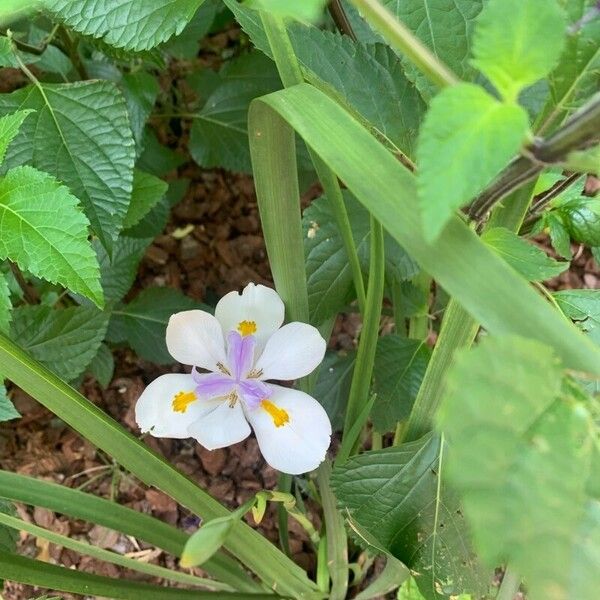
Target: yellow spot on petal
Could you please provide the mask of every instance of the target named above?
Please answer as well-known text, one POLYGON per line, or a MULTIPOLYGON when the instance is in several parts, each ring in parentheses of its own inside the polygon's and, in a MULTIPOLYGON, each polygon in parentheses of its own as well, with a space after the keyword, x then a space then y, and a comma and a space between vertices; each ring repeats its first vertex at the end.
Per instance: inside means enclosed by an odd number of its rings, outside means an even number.
POLYGON ((265 399, 261 401, 260 406, 270 415, 273 420, 275 426, 280 427, 284 425, 290 421, 288 413, 283 409, 278 407, 273 403, 265 399))
POLYGON ((242 336, 252 335, 256 333, 257 329, 257 324, 253 321, 244 320, 240 322, 239 321, 237 329, 242 336))
POLYGON ((180 391, 174 395, 172 402, 172 408, 174 412, 185 413, 189 405, 190 404, 198 399, 194 391, 190 391, 186 392, 184 391, 180 391))

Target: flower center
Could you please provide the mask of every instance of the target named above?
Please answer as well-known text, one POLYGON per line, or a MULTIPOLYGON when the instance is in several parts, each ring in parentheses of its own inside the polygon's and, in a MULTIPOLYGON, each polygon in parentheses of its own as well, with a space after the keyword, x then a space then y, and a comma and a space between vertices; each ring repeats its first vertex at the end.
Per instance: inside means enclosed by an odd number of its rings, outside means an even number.
POLYGON ((172 401, 172 408, 174 412, 185 413, 189 405, 198 399, 194 391, 181 391, 176 393, 172 401))
POLYGON ((237 329, 242 336, 246 336, 255 334, 257 330, 257 326, 255 321, 244 320, 238 323, 237 329))
POLYGON ((280 427, 286 424, 290 421, 289 414, 285 410, 278 407, 273 403, 269 400, 263 399, 260 403, 261 408, 262 408, 269 414, 273 421, 276 427, 280 427))

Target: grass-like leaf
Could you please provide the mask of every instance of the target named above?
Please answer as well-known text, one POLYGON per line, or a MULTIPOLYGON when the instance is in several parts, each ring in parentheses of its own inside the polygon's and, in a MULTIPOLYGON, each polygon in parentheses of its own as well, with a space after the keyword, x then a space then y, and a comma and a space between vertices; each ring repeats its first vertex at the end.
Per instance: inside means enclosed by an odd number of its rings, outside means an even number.
POLYGON ((37 276, 62 285, 89 298, 100 307, 104 303, 99 280, 99 267, 93 251, 88 241, 88 221, 79 209, 77 199, 51 176, 30 167, 17 167, 0 180, 0 259, 10 258, 22 268, 37 276))

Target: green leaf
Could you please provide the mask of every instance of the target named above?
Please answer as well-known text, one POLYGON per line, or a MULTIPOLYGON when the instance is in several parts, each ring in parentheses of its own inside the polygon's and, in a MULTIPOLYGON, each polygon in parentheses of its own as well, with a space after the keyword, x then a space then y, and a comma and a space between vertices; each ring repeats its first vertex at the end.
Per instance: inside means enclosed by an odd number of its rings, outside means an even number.
POLYGON ((410 576, 402 585, 398 591, 397 600, 426 600, 420 592, 418 588, 414 578, 410 576))
POLYGON ((155 77, 144 71, 136 72, 123 75, 120 83, 121 89, 126 101, 132 133, 138 148, 143 145, 143 138, 144 128, 156 101, 160 88, 155 77))
POLYGON ((489 0, 478 18, 473 43, 474 64, 492 82, 505 98, 514 101, 521 90, 546 76, 556 65, 564 47, 565 31, 566 26, 563 14, 555 0, 489 0))
POLYGON ((77 199, 51 176, 30 167, 18 167, 8 172, 0 181, 0 259, 9 258, 34 275, 62 285, 89 298, 99 307, 104 303, 99 280, 99 267, 88 239, 88 221, 79 209, 77 199))
POLYGON ((565 315, 576 322, 585 331, 590 331, 600 327, 600 290, 592 289, 574 289, 572 290, 563 290, 552 294, 554 298, 565 315))
POLYGON ((587 150, 581 151, 574 151, 568 154, 565 164, 565 169, 571 171, 576 171, 584 173, 590 173, 600 177, 600 144, 587 150))
POLYGON ((165 340, 166 326, 171 315, 177 312, 192 309, 207 308, 172 288, 162 288, 157 287, 145 289, 131 302, 121 309, 113 311, 113 315, 121 322, 128 342, 140 357, 161 364, 169 364, 175 362, 168 352, 165 340))
POLYGON ((123 221, 123 227, 126 229, 138 224, 165 195, 169 186, 166 182, 152 175, 135 169, 133 181, 133 188, 130 205, 123 221))
POLYGON ((544 220, 548 228, 552 245, 558 254, 564 258, 571 260, 572 254, 570 244, 570 235, 561 216, 557 213, 553 211, 546 214, 544 220))
POLYGON ((98 382, 102 388, 107 388, 111 381, 114 373, 114 366, 115 368, 114 358, 112 353, 106 344, 102 343, 99 347, 97 353, 89 365, 88 369, 92 375, 98 382))
POLYGON ((401 61, 390 48, 382 44, 357 44, 348 37, 296 24, 289 28, 290 38, 301 67, 310 82, 330 93, 360 115, 379 136, 388 140, 409 157, 414 157, 416 137, 425 109, 425 105, 418 92, 405 75, 401 61))
POLYGON ((564 224, 573 239, 578 242, 593 246, 600 246, 600 200, 585 198, 581 198, 569 202, 561 206, 557 211, 562 218, 564 224))
POLYGON ((328 0, 304 0, 303 2, 291 3, 287 0, 246 0, 245 5, 254 9, 263 10, 275 15, 313 23, 319 20, 322 16, 324 7, 328 0))
POLYGON ((165 175, 185 162, 185 158, 159 142, 152 128, 146 127, 143 134, 142 145, 143 151, 136 165, 140 169, 151 173, 159 177, 165 175))
POLYGON ((343 426, 344 415, 350 389, 353 371, 356 359, 356 352, 352 351, 347 353, 327 352, 319 371, 313 394, 325 409, 331 421, 334 430, 338 430, 343 426))
MULTIPOLYGON (((456 73, 460 79, 473 80, 475 72, 469 62, 472 34, 475 21, 484 4, 484 0, 383 0, 383 4, 417 36, 436 56, 456 73)), ((414 81, 425 99, 430 100, 436 89, 427 79, 410 61, 404 59, 407 76, 414 81)))
POLYGON ((248 141, 247 124, 247 113, 250 102, 257 97, 271 92, 281 87, 277 71, 272 61, 259 53, 255 52, 241 56, 228 64, 220 71, 221 83, 209 97, 201 110, 195 114, 190 136, 190 151, 195 161, 204 168, 221 167, 234 171, 250 173, 251 169, 248 141))
POLYGON ((180 561, 182 568, 188 568, 201 565, 213 556, 224 544, 236 520, 231 515, 209 521, 201 526, 186 542, 180 561))
POLYGON ((193 17, 203 0, 104 0, 100 2, 96 0, 46 0, 44 6, 56 19, 80 33, 102 39, 106 43, 117 48, 140 51, 153 48, 175 35, 179 34, 193 17))
MULTIPOLYGON (((11 553, 16 553, 17 543, 19 536, 18 532, 13 529, 3 525, 0 528, 0 551, 11 553)), ((11 516, 15 516, 16 512, 14 505, 10 502, 4 499, 0 499, 0 512, 11 516)))
POLYGON ((476 592, 484 596, 492 576, 482 572, 470 547, 466 523, 459 504, 458 495, 446 484, 444 452, 439 436, 429 434, 419 440, 383 450, 365 452, 352 458, 345 464, 335 467, 331 480, 333 489, 342 507, 348 511, 350 524, 356 523, 383 547, 413 571, 421 591, 427 598, 448 598, 463 591, 476 592))
POLYGON ((151 239, 138 239, 121 236, 117 241, 114 247, 112 257, 109 257, 104 247, 96 240, 93 245, 97 253, 101 275, 101 282, 106 304, 110 305, 122 299, 130 289, 137 273, 138 266, 151 239))
POLYGON ((431 354, 430 350, 423 342, 406 338, 396 335, 387 335, 380 338, 377 345, 374 370, 374 390, 377 394, 371 414, 374 427, 379 432, 384 433, 395 428, 397 422, 407 418, 409 414, 417 394, 431 354))
POLYGON ((482 235, 482 239, 491 247, 518 272, 530 281, 542 281, 557 276, 569 267, 569 262, 559 262, 551 258, 541 249, 505 228, 493 228, 488 230, 482 235))
POLYGON ((0 273, 0 331, 4 333, 8 332, 12 315, 11 313, 12 309, 12 305, 9 286, 4 274, 0 273))
POLYGON ((106 332, 108 321, 108 315, 92 307, 79 306, 62 309, 54 309, 46 306, 36 305, 16 308, 13 312, 13 318, 10 335, 19 345, 52 371, 67 381, 75 380, 84 370, 96 354, 106 332))
POLYGON ((3 162, 7 148, 17 134, 21 125, 27 116, 33 112, 32 110, 22 110, 14 113, 6 115, 0 118, 0 164, 3 162))
MULTIPOLYGON (((21 417, 20 413, 17 411, 9 397, 4 381, 0 378, 0 422, 4 422, 10 420, 21 417)), ((1 533, 0 536, 0 548, 2 547, 1 538, 1 533)), ((0 526, 0 532, 4 529, 0 526)))
MULTIPOLYGON (((460 352, 446 379, 446 393, 438 415, 439 426, 449 437, 449 478, 461 493, 465 511, 471 523, 475 542, 482 559, 491 566, 506 560, 526 581, 530 600, 566 599, 593 600, 600 584, 598 570, 577 574, 580 568, 580 528, 583 524, 587 502, 586 491, 596 430, 584 404, 561 391, 562 373, 561 366, 552 350, 538 342, 514 336, 485 338, 474 350, 460 352), (592 581, 597 587, 593 595, 577 593, 592 581)), ((589 550, 600 551, 600 539, 587 539, 589 550)))
POLYGON ((95 232, 108 249, 120 230, 131 197, 135 151, 124 98, 114 84, 106 81, 93 81, 70 84, 42 84, 27 87, 12 93, 0 95, 0 114, 10 113, 18 109, 35 109, 35 113, 26 120, 8 150, 5 168, 27 163, 60 179, 81 202, 95 232))
POLYGON ((499 102, 481 88, 471 84, 459 84, 445 89, 433 99, 420 133, 417 154, 419 169, 418 179, 421 210, 425 234, 430 241, 436 238, 455 210, 467 203, 495 176, 518 151, 525 138, 528 128, 528 116, 522 108, 514 104, 506 104, 499 102))

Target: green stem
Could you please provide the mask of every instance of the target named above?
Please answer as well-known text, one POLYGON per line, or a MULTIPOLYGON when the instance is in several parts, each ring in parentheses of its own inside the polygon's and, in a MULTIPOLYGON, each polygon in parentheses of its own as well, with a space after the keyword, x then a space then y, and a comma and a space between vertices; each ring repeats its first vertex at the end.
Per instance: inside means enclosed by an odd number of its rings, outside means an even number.
POLYGON ((511 569, 510 566, 507 566, 502 581, 496 600, 513 600, 519 589, 521 581, 520 576, 511 569))
POLYGON ((403 337, 407 337, 406 317, 405 317, 402 305, 402 287, 400 282, 396 280, 392 284, 392 288, 391 290, 393 309, 392 308, 396 334, 403 337))
POLYGON ((46 540, 54 544, 73 550, 78 553, 149 575, 193 586, 206 587, 210 589, 231 591, 233 589, 228 585, 212 580, 174 571, 170 569, 132 559, 114 552, 93 546, 85 542, 69 538, 4 513, 0 513, 0 523, 17 530, 26 532, 38 538, 46 540))
POLYGON ((371 216, 371 236, 369 278, 364 318, 358 346, 356 363, 353 374, 346 412, 344 427, 344 435, 349 433, 362 412, 369 399, 369 393, 379 330, 381 309, 384 289, 384 239, 382 225, 371 216))
POLYGON ((369 24, 373 26, 382 36, 388 44, 403 54, 431 81, 441 87, 453 85, 459 82, 458 77, 444 64, 402 23, 389 11, 376 0, 351 0, 369 24))
MULTIPOLYGON (((397 432, 394 441, 395 445, 408 441, 416 440, 430 430, 433 418, 442 398, 444 379, 457 350, 468 347, 473 343, 479 329, 479 324, 456 300, 452 299, 448 303, 438 338, 406 426, 402 432, 397 432)), ((489 221, 487 227, 505 227, 513 231, 518 230, 524 218, 531 201, 535 181, 513 193, 502 205, 498 206, 489 221)))
MULTIPOLYGON (((350 223, 345 206, 341 189, 337 177, 309 147, 309 153, 326 196, 330 202, 349 262, 360 310, 364 315, 365 301, 365 291, 361 268, 353 237, 350 223)), ((265 12, 261 12, 261 17, 280 77, 285 88, 304 82, 304 80, 299 63, 295 54, 283 20, 272 14, 265 12)))
MULTIPOLYGON (((289 544, 288 513, 283 504, 278 504, 277 508, 279 540, 281 549, 286 555, 291 556, 291 552, 289 544)), ((285 493, 290 493, 293 479, 291 475, 284 473, 280 473, 278 479, 278 483, 277 487, 278 491, 285 493)))
POLYGON ((414 277, 412 281, 414 286, 418 289, 420 298, 422 298, 422 303, 417 314, 409 319, 409 324, 408 337, 412 339, 424 340, 428 337, 429 331, 429 301, 431 284, 432 278, 426 273, 422 271, 414 277))

